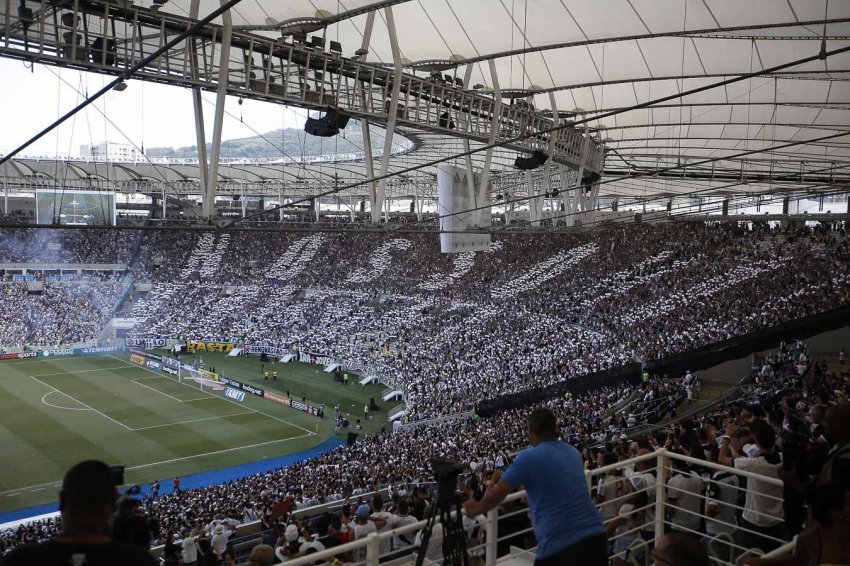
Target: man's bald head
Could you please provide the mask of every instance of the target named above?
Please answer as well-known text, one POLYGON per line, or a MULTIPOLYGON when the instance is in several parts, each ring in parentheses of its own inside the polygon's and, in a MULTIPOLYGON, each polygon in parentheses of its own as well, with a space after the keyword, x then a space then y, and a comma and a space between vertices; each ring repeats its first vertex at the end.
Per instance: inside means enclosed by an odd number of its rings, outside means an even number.
POLYGON ((114 509, 117 494, 114 485, 114 474, 107 464, 96 460, 88 460, 79 463, 72 467, 64 476, 59 499, 65 529, 78 529, 82 528, 96 530, 105 526, 114 509))
POLYGON ((838 445, 842 445, 850 442, 850 403, 843 403, 829 407, 826 413, 824 423, 827 432, 838 445))
POLYGON ((274 549, 269 545, 261 544, 253 547, 249 559, 251 561, 255 561, 262 566, 271 566, 275 561, 274 549))
POLYGON ((658 541, 655 552, 656 560, 665 566, 709 566, 709 559, 706 546, 700 543, 697 537, 684 533, 671 532, 665 535, 658 541))

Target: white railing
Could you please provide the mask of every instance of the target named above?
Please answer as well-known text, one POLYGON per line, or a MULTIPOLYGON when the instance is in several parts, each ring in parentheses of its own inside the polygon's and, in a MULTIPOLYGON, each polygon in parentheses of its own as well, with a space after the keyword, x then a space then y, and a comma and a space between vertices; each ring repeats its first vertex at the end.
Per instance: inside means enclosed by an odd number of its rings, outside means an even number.
MULTIPOLYGON (((700 493, 692 493, 700 499, 700 512, 693 512, 668 501, 668 492, 677 488, 669 486, 667 481, 658 481, 655 487, 643 488, 614 499, 597 502, 597 506, 624 503, 643 491, 648 492, 649 501, 645 507, 634 509, 633 514, 639 517, 646 511, 655 511, 653 520, 632 521, 625 530, 608 537, 612 547, 626 546, 627 550, 609 553, 609 558, 622 557, 627 564, 646 565, 651 563, 649 547, 669 529, 685 532, 689 530, 667 518, 668 512, 683 513, 699 516, 701 521, 708 520, 734 528, 739 532, 748 530, 736 524, 724 522, 717 517, 712 519, 705 514, 706 488, 715 481, 692 472, 676 470, 678 474, 693 475, 701 479, 700 493), (636 533, 640 534, 625 545, 624 537, 630 537, 636 533)), ((782 480, 708 462, 660 449, 655 452, 585 472, 588 489, 592 486, 595 478, 622 471, 639 465, 647 472, 654 471, 657 478, 668 478, 671 461, 676 460, 701 469, 716 471, 778 487, 782 485, 782 480)), ((400 535, 415 534, 425 526, 426 521, 420 521, 410 525, 361 539, 287 562, 287 566, 297 566, 320 563, 354 551, 361 559, 352 563, 373 566, 380 564, 412 564, 416 557, 412 555, 387 561, 390 554, 380 554, 381 543, 400 535)), ((468 550, 483 550, 485 566, 494 566, 498 563, 523 558, 532 562, 534 549, 511 549, 511 553, 500 558, 497 554, 499 544, 532 532, 532 528, 504 533, 499 531, 499 521, 512 516, 527 513, 528 509, 523 506, 508 512, 502 512, 499 507, 489 512, 483 524, 485 531, 484 542, 470 541, 468 550)), ((730 535, 720 535, 712 537, 693 530, 698 535, 711 553, 713 565, 735 566, 743 553, 763 554, 761 550, 743 547, 730 535)), ((765 537, 782 546, 764 556, 774 556, 789 552, 795 543, 769 537, 765 537)), ((521 502, 527 495, 522 490, 507 496, 505 503, 521 502)), ((735 503, 724 503, 728 508, 742 509, 735 503)), ((398 556, 405 549, 396 549, 392 554, 398 556)), ((772 517, 781 521, 783 517, 772 517)), ((763 493, 766 498, 774 497, 763 493)))

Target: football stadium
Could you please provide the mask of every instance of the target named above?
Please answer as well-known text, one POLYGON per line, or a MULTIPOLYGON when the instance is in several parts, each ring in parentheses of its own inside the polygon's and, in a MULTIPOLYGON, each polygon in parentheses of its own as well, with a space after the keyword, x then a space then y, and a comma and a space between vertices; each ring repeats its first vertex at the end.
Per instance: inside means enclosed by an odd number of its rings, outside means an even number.
POLYGON ((625 566, 850 565, 850 89, 850 3, 823 0, 9 0, 0 3, 0 442, 0 566, 106 565, 625 566))

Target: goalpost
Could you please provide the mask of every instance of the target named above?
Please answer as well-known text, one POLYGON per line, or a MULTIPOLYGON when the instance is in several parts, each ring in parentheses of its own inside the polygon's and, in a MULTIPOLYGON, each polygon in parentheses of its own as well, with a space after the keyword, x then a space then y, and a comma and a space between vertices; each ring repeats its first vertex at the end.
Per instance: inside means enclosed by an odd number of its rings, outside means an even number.
POLYGON ((217 391, 224 391, 224 385, 218 381, 218 375, 202 369, 196 369, 181 365, 178 370, 178 381, 182 382, 195 383, 202 391, 205 388, 217 391))

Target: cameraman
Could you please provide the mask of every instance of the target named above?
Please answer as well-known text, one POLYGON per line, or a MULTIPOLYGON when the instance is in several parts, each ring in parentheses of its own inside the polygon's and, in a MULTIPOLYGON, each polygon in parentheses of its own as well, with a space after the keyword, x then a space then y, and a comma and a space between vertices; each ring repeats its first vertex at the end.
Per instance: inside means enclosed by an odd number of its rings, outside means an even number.
POLYGON ((108 534, 108 524, 114 510, 117 494, 112 470, 102 462, 88 459, 73 466, 65 475, 59 496, 63 530, 53 540, 37 545, 20 546, 0 561, 1 566, 23 566, 27 565, 50 566, 64 566, 70 564, 84 564, 88 566, 104 566, 118 564, 125 566, 156 566, 153 557, 142 548, 114 541, 108 534))
POLYGON ((463 505, 466 516, 473 517, 485 514, 500 504, 510 492, 523 486, 527 491, 538 548, 535 566, 555 566, 572 563, 587 566, 607 566, 607 542, 601 518, 591 499, 585 479, 581 455, 573 446, 558 440, 557 424, 553 413, 545 408, 537 408, 529 416, 527 422, 531 447, 521 452, 499 481, 489 488, 480 502, 469 499, 463 505))

